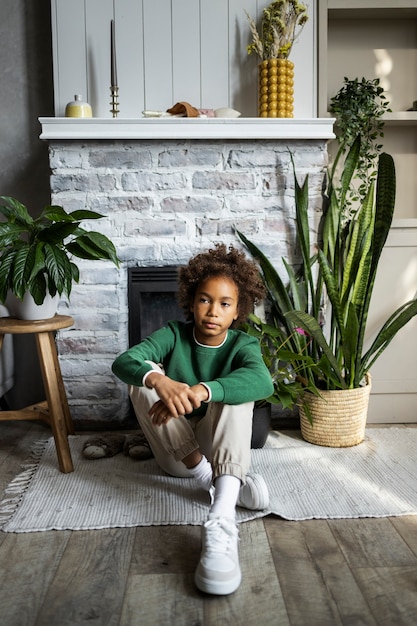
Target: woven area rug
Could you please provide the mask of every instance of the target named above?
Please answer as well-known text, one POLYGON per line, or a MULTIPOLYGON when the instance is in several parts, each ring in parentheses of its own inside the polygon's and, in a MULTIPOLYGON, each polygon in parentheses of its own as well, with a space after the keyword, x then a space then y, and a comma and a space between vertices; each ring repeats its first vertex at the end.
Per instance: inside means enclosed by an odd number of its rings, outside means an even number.
MULTIPOLYGON (((92 461, 82 458, 81 450, 87 436, 71 436, 70 443, 75 470, 71 475, 58 472, 53 439, 35 445, 31 461, 9 486, 6 497, 0 505, 0 521, 3 532, 27 532, 69 529, 75 530, 156 525, 200 524, 206 519, 209 505, 208 495, 196 488, 193 480, 172 478, 162 473, 154 460, 136 461, 121 454, 110 458, 92 461)), ((289 520, 324 519, 395 516, 417 514, 417 428, 367 429, 365 442, 353 448, 337 449, 315 446, 303 441, 298 432, 271 433, 264 449, 252 451, 252 470, 261 473, 267 481, 270 493, 270 507, 266 510, 256 512, 238 508, 237 522, 243 522, 272 513, 289 520)))

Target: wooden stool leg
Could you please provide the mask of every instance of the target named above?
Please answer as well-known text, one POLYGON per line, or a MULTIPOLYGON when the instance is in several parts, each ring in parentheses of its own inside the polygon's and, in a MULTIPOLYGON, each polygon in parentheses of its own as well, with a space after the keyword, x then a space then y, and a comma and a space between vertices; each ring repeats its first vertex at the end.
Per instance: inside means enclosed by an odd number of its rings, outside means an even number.
POLYGON ((50 353, 51 353, 54 363, 54 367, 60 395, 61 401, 61 405, 63 410, 65 421, 67 434, 74 435, 75 433, 73 421, 71 416, 64 384, 63 381, 57 352, 56 348, 55 339, 53 333, 49 333, 49 339, 51 343, 50 353))
POLYGON ((58 381, 58 375, 61 376, 56 350, 54 338, 52 332, 38 332, 36 338, 39 358, 51 420, 51 425, 54 437, 60 470, 64 473, 68 473, 73 471, 73 466, 68 439, 66 416, 62 404, 62 399, 61 392, 58 381))

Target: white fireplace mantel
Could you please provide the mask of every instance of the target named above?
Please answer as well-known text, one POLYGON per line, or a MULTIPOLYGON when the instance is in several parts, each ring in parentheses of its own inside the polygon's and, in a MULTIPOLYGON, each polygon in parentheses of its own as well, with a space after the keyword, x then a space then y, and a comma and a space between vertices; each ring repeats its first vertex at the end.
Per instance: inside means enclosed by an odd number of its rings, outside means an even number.
POLYGON ((40 139, 47 140, 86 140, 113 139, 117 140, 142 139, 148 140, 157 139, 269 139, 326 140, 335 138, 333 130, 334 118, 289 119, 253 118, 143 118, 136 119, 120 118, 76 118, 42 117, 38 119, 42 127, 40 139))

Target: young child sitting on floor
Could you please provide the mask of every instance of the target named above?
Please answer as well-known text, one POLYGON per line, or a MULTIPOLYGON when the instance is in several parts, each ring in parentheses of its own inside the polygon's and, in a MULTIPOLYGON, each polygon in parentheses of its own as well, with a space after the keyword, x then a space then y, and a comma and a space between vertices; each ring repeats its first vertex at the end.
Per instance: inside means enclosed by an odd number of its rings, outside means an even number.
POLYGON ((234 328, 246 319, 253 306, 265 293, 256 265, 235 248, 219 244, 214 248, 197 255, 179 270, 179 302, 186 315, 187 322, 172 321, 118 357, 113 364, 113 372, 129 386, 129 392, 137 418, 159 465, 168 474, 179 477, 193 477, 202 488, 210 492, 211 502, 208 518, 202 529, 202 554, 195 576, 196 586, 204 592, 221 595, 233 593, 240 586, 241 576, 238 554, 238 531, 235 519, 235 505, 260 511, 269 505, 268 488, 261 476, 249 473, 251 458, 251 439, 254 401, 268 397, 273 391, 271 376, 263 361, 258 340, 234 328))

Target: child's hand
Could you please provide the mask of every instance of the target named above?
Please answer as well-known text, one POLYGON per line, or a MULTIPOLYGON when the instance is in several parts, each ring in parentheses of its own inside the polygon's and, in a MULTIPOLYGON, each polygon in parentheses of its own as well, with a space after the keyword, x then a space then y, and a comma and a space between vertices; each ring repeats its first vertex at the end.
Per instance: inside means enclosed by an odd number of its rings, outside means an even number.
POLYGON ((192 387, 186 384, 175 381, 164 375, 157 374, 148 376, 147 384, 153 388, 161 399, 150 408, 149 415, 152 420, 153 424, 158 425, 166 424, 171 418, 175 418, 190 413, 195 409, 200 407, 202 401, 207 400, 208 393, 206 389, 203 385, 196 385, 192 387))

